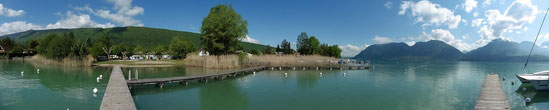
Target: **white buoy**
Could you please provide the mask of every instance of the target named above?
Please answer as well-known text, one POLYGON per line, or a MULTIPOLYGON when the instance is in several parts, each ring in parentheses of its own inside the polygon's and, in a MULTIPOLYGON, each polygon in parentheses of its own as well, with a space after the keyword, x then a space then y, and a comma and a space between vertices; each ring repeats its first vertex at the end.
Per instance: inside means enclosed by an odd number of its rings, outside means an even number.
POLYGON ((24 71, 22 71, 21 74, 21 76, 24 76, 24 71))
POLYGON ((96 82, 100 82, 100 80, 98 76, 96 79, 96 82))
POLYGON ((524 87, 523 89, 522 87, 522 92, 526 92, 527 89, 524 87))
POLYGON ((103 76, 101 75, 99 75, 99 77, 101 80, 103 76))
POLYGON ((93 91, 94 94, 97 94, 98 93, 98 89, 96 88, 94 88, 93 91))
POLYGON ((37 69, 37 73, 41 72, 40 71, 40 69, 37 69))
POLYGON ((70 110, 68 107, 67 110, 70 110))
POLYGON ((287 73, 285 73, 285 77, 287 77, 287 73))
POLYGON ((531 102, 531 100, 528 96, 527 98, 526 96, 525 101, 527 103, 531 102))
POLYGON ((346 73, 343 73, 344 78, 346 75, 346 73))
POLYGON ((319 73, 321 77, 322 75, 324 74, 320 72, 321 73, 319 73))

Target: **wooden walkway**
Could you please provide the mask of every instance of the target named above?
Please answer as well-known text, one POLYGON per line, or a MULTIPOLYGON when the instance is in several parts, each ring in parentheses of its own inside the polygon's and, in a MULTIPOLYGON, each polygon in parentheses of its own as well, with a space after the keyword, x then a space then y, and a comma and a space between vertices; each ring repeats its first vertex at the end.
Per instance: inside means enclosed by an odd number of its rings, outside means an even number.
POLYGON ((159 78, 147 79, 133 80, 129 80, 125 82, 130 86, 139 85, 149 85, 154 84, 161 87, 166 83, 171 83, 176 82, 189 84, 187 83, 192 80, 206 81, 206 82, 210 79, 222 79, 231 76, 235 76, 239 74, 248 74, 257 71, 263 70, 267 68, 266 66, 261 66, 259 67, 255 67, 244 69, 233 71, 224 72, 217 74, 212 74, 193 76, 171 77, 167 78, 159 78))
POLYGON ((121 69, 119 65, 115 65, 110 76, 108 84, 101 105, 100 110, 136 110, 136 107, 129 90, 128 85, 127 85, 121 69))
POLYGON ((476 110, 497 110, 510 109, 510 106, 508 102, 504 91, 503 90, 498 74, 488 74, 485 81, 476 104, 474 108, 476 110))

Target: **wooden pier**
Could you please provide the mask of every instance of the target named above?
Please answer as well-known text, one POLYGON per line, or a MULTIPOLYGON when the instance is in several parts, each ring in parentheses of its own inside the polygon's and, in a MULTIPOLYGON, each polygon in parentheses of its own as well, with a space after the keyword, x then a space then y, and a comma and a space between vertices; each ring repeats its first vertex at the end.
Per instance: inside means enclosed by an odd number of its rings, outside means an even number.
POLYGON ((184 83, 188 84, 187 83, 192 80, 206 81, 206 82, 210 79, 222 79, 226 78, 230 76, 235 76, 241 74, 249 74, 254 72, 255 71, 259 71, 263 70, 267 68, 266 66, 262 66, 258 67, 255 67, 244 69, 233 71, 224 72, 216 74, 212 74, 193 76, 171 77, 167 78, 159 78, 147 79, 133 80, 129 80, 125 82, 130 86, 139 85, 149 85, 154 84, 161 87, 166 83, 171 83, 175 82, 184 83))
POLYGON ((124 77, 121 69, 119 65, 115 65, 112 70, 106 90, 100 107, 100 110, 136 110, 136 107, 129 90, 124 77))
POLYGON ((497 110, 510 109, 510 106, 508 102, 504 91, 503 90, 498 74, 495 74, 491 73, 493 74, 488 74, 485 81, 476 104, 474 108, 476 110, 497 110))

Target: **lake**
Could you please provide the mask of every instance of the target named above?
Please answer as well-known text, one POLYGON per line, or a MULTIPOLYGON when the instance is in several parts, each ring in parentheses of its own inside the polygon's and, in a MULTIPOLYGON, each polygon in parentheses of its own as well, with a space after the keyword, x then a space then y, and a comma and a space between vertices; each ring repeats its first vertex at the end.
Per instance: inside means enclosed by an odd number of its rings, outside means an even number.
MULTIPOLYGON (((522 85, 513 74, 523 73, 523 62, 474 62, 466 61, 444 62, 440 61, 434 62, 400 62, 392 61, 390 62, 372 62, 372 68, 368 70, 300 70, 264 71, 253 74, 220 80, 204 82, 191 82, 188 86, 176 84, 167 85, 163 88, 152 86, 141 86, 131 90, 137 109, 144 110, 173 109, 210 110, 272 110, 289 109, 298 110, 309 109, 322 110, 345 109, 405 109, 409 110, 418 109, 473 109, 486 75, 490 73, 496 73, 505 78, 502 84, 512 109, 549 109, 549 92, 536 92, 530 87, 526 93, 518 90, 528 85, 522 85), (524 96, 532 97, 534 103, 524 104, 524 96), (287 77, 283 73, 288 73, 287 77), (510 84, 515 81, 515 85, 510 84)), ((35 64, 19 61, 0 61, 0 109, 64 109, 68 107, 72 109, 86 109, 95 110, 99 108, 111 68, 60 67, 35 64), (93 95, 92 90, 96 86, 100 92, 97 97, 93 95), (102 73, 104 77, 100 82, 96 82, 96 77, 102 73), (36 69, 40 69, 40 73, 36 73, 36 69), (22 77, 21 71, 25 72, 22 77)), ((139 70, 139 79, 193 75, 198 75, 202 73, 213 73, 227 70, 219 70, 196 68, 175 68, 123 68, 127 79, 127 71, 139 70)), ((527 68, 528 72, 534 72, 549 69, 549 62, 531 62, 527 68)))

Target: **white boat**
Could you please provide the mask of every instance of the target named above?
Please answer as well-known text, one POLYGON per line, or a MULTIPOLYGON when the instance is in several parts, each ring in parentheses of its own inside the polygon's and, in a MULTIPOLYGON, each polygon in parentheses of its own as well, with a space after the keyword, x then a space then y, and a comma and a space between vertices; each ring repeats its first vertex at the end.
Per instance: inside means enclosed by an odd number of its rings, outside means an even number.
POLYGON ((549 76, 549 70, 544 70, 546 71, 542 71, 530 74, 526 74, 516 75, 517 78, 523 83, 531 83, 526 79, 528 78, 532 78, 538 76, 549 76))
POLYGON ((532 86, 535 86, 533 87, 537 89, 535 90, 549 90, 549 75, 548 73, 549 71, 541 71, 543 72, 539 72, 531 74, 526 74, 516 75, 519 80, 524 83, 531 83, 532 86))

